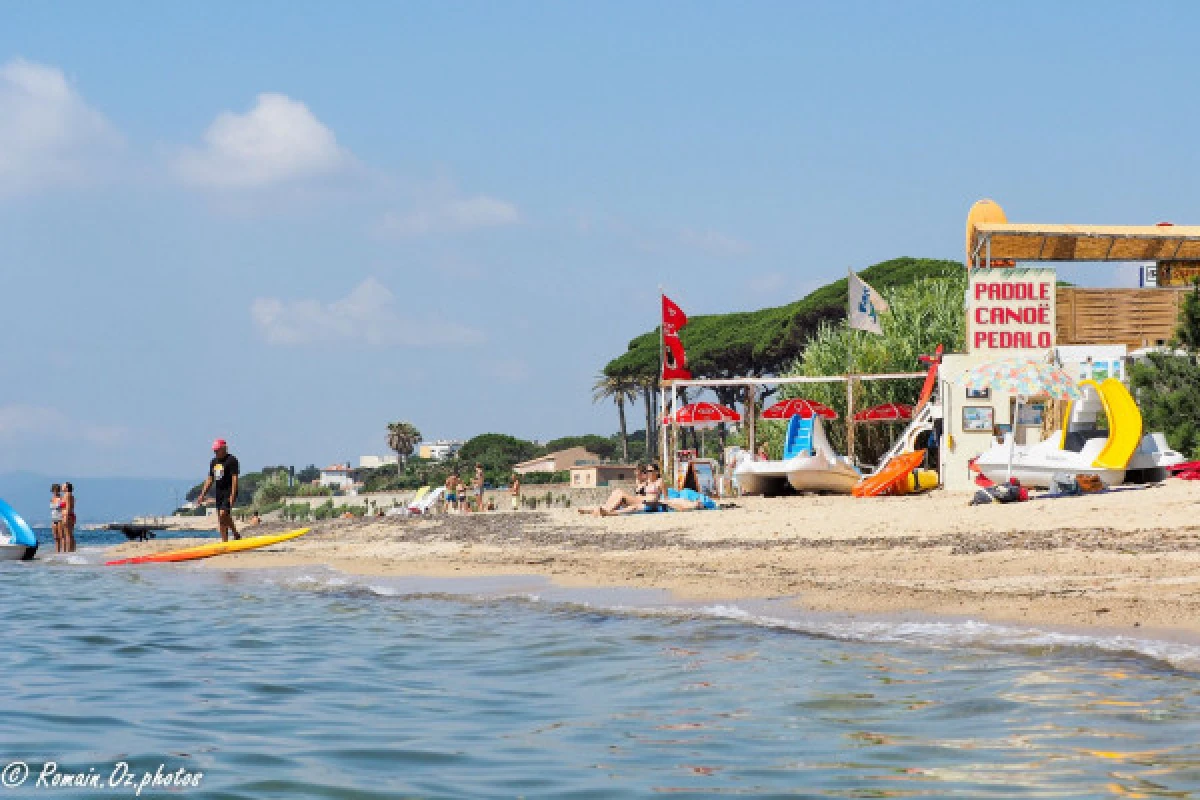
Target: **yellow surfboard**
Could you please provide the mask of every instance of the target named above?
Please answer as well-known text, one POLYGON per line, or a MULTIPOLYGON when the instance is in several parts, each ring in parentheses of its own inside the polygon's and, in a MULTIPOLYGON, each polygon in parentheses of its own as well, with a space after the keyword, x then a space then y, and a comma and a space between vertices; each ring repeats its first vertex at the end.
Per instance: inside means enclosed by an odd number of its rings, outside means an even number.
POLYGON ((223 554, 239 552, 265 547, 293 539, 308 533, 312 529, 304 528, 283 533, 262 535, 224 542, 218 542, 130 558, 108 561, 106 565, 124 565, 174 562, 201 559, 223 554))

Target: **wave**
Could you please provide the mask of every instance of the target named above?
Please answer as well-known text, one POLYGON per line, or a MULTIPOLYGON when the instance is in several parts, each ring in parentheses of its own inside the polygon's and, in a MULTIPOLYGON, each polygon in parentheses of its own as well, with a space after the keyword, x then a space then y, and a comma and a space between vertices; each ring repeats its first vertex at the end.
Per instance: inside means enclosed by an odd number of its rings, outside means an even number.
POLYGON ((358 577, 323 568, 319 571, 275 571, 266 578, 272 583, 301 590, 405 600, 438 600, 485 603, 504 601, 535 604, 564 613, 598 613, 679 619, 718 620, 781 632, 846 641, 943 649, 969 648, 1045 655, 1062 654, 1074 656, 1093 654, 1149 660, 1180 671, 1200 672, 1200 644, 1135 636, 1113 632, 1086 632, 988 622, 982 620, 926 617, 915 619, 892 616, 808 611, 795 604, 795 598, 721 603, 683 603, 660 590, 594 589, 557 588, 544 578, 398 578, 358 577))

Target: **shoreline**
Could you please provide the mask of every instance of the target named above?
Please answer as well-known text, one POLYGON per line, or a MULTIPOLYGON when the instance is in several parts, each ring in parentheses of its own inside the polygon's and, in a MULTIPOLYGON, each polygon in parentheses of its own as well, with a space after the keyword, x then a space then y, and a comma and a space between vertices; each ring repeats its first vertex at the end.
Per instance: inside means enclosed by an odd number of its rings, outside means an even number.
MULTIPOLYGON (((325 567, 356 576, 447 578, 538 575, 563 588, 665 589, 685 603, 788 598, 799 608, 814 612, 929 615, 982 619, 996 623, 1111 631, 1137 636, 1200 637, 1200 520, 1195 513, 1200 487, 1175 481, 1141 490, 1019 504, 966 507, 967 496, 947 493, 866 500, 843 497, 739 498, 732 510, 594 518, 568 511, 498 512, 415 519, 330 520, 313 524, 311 534, 272 549, 223 556, 204 565, 216 569, 325 567)), ((107 550, 114 558, 186 546, 186 539, 119 544, 107 550)), ((249 535, 279 531, 286 526, 274 524, 245 529, 249 535)))

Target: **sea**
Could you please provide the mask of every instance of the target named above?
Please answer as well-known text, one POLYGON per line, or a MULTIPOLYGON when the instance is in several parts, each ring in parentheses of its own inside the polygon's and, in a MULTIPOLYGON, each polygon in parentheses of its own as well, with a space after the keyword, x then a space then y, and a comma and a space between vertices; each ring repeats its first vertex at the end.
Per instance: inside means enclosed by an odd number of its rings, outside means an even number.
POLYGON ((813 614, 788 598, 723 604, 683 603, 660 591, 564 590, 534 576, 464 580, 362 578, 321 569, 225 570, 190 565, 103 567, 103 550, 112 535, 83 531, 79 553, 61 556, 43 552, 36 561, 2 563, 0 766, 0 797, 337 798, 476 798, 773 797, 804 798, 1200 798, 1200 644, 1163 638, 1004 626, 962 619, 813 614))

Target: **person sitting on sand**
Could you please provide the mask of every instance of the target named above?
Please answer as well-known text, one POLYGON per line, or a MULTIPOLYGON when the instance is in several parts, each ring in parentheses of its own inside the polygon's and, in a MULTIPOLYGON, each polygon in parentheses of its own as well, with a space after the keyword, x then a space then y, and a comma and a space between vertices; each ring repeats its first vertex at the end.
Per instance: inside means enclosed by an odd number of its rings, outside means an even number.
POLYGON ((258 510, 254 510, 249 520, 248 524, 251 526, 257 526, 262 524, 262 519, 258 510))
POLYGON ((633 492, 618 488, 613 490, 603 505, 596 507, 582 507, 577 510, 581 514, 602 515, 601 511, 613 512, 620 508, 628 506, 640 506, 645 496, 646 478, 646 468, 639 464, 636 468, 635 488, 633 492))

